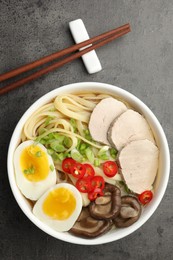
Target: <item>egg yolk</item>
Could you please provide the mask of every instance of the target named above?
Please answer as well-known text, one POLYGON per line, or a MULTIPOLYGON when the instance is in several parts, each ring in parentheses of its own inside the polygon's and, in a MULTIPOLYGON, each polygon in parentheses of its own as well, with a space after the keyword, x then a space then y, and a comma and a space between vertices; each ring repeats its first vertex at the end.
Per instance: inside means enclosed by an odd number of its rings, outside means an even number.
POLYGON ((22 171, 24 175, 29 181, 36 182, 43 180, 48 176, 50 170, 47 155, 39 146, 35 145, 33 145, 26 147, 22 152, 20 158, 20 164, 22 171))
POLYGON ((65 220, 69 218, 72 214, 74 211, 76 207, 76 200, 73 194, 70 190, 67 189, 62 187, 54 190, 50 192, 44 201, 43 205, 43 209, 44 213, 54 219, 59 220, 65 220))

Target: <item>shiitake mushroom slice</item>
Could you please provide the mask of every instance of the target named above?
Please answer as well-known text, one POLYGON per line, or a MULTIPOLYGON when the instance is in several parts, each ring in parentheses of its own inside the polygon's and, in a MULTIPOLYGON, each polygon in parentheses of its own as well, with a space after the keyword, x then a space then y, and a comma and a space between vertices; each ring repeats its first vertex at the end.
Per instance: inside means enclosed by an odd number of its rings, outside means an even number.
POLYGON ((138 220, 141 214, 142 209, 140 204, 138 200, 135 196, 131 196, 125 195, 127 196, 122 196, 121 201, 121 208, 119 214, 116 218, 113 219, 113 224, 114 222, 115 226, 120 228, 123 227, 128 227, 130 226, 138 220))
POLYGON ((88 207, 84 208, 83 208, 81 213, 78 219, 74 225, 70 230, 69 232, 77 236, 87 238, 94 238, 99 236, 105 233, 111 229, 112 225, 112 221, 108 220, 99 220, 94 218, 90 216, 90 211, 89 213, 88 207))
POLYGON ((117 186, 110 184, 107 183, 105 186, 104 191, 104 196, 100 197, 99 197, 94 201, 90 203, 89 208, 90 215, 94 218, 99 219, 112 219, 116 217, 119 214, 121 206, 121 192, 119 188, 117 186))

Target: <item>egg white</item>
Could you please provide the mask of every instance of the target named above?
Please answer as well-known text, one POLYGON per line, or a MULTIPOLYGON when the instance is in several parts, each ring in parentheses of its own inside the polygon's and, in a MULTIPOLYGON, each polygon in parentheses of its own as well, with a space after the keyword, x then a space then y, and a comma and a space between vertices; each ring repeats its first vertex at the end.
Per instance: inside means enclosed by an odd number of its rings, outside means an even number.
MULTIPOLYGON (((35 182, 29 181, 24 175, 20 166, 20 157, 22 152, 25 148, 34 144, 34 141, 29 140, 24 142, 19 145, 15 151, 14 156, 14 165, 17 185, 20 190, 25 197, 31 200, 38 200, 43 193, 48 189, 54 185, 56 184, 56 172, 55 167, 53 171, 50 170, 47 177, 43 180, 35 182)), ((48 160, 49 165, 54 165, 53 161, 51 157, 47 152, 47 150, 43 145, 38 143, 37 146, 38 146, 46 153, 48 160)))
POLYGON ((33 214, 40 220, 44 223, 45 223, 50 227, 55 230, 61 232, 70 230, 73 226, 82 210, 82 198, 80 193, 77 189, 76 187, 71 184, 65 183, 60 183, 51 188, 44 194, 41 197, 36 203, 34 206, 33 210, 33 214), (54 219, 44 213, 43 208, 43 204, 45 200, 51 191, 58 189, 59 188, 63 188, 67 189, 72 192, 74 197, 75 197, 76 202, 76 206, 75 209, 68 219, 62 220, 60 220, 54 219))

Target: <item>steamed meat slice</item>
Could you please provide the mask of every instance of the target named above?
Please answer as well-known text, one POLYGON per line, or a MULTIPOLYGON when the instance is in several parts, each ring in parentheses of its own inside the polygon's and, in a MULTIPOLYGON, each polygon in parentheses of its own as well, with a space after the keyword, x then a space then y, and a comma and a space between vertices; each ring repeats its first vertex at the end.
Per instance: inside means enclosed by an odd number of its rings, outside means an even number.
POLYGON ((113 120, 121 114, 127 110, 127 108, 124 103, 121 102, 111 97, 110 98, 106 98, 99 102, 94 109, 91 115, 89 123, 89 127, 90 133, 93 139, 96 141, 109 145, 109 143, 107 139, 107 132, 110 125, 113 120))
POLYGON ((147 140, 138 140, 132 142, 128 144, 120 151, 119 156, 119 162, 121 170, 121 172, 126 183, 129 189, 138 194, 142 193, 143 191, 152 189, 152 185, 155 179, 158 167, 158 160, 159 152, 157 146, 154 145, 151 141, 147 140))
POLYGON ((135 140, 146 139, 151 140, 154 144, 154 139, 148 124, 144 117, 140 114, 132 109, 129 109, 112 122, 108 131, 108 139, 111 144, 118 150, 120 150, 128 143, 135 140))

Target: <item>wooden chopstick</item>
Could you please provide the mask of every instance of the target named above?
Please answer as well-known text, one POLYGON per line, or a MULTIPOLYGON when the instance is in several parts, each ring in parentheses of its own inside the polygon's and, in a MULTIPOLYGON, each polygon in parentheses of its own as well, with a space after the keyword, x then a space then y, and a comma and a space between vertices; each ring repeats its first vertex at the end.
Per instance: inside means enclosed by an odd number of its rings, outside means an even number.
POLYGON ((81 48, 86 48, 65 58, 34 73, 26 77, 8 85, 0 88, 0 95, 4 94, 12 90, 41 76, 62 66, 67 63, 72 61, 80 57, 86 53, 94 49, 96 49, 100 47, 129 32, 130 32, 130 24, 126 24, 122 26, 100 35, 92 38, 88 40, 65 49, 45 57, 34 62, 33 62, 11 71, 0 75, 0 81, 2 81, 18 75, 25 72, 45 64, 63 56, 71 53, 81 48), (94 44, 92 46, 86 47, 90 44, 94 44))
POLYGON ((108 37, 123 30, 131 28, 130 27, 129 23, 124 25, 117 28, 90 39, 62 50, 58 52, 52 54, 42 58, 38 60, 20 67, 16 69, 6 73, 0 75, 0 82, 4 81, 5 80, 18 75, 22 73, 30 70, 49 62, 75 51, 80 49, 81 48, 90 44, 108 37))

